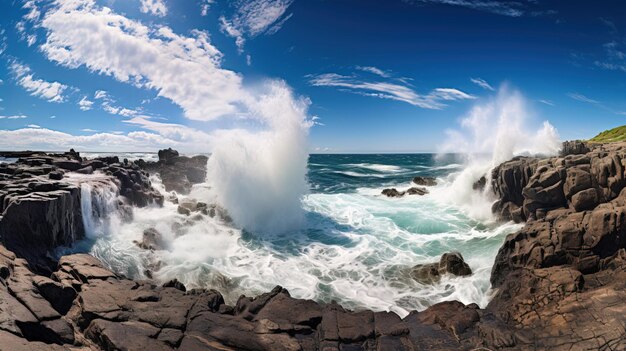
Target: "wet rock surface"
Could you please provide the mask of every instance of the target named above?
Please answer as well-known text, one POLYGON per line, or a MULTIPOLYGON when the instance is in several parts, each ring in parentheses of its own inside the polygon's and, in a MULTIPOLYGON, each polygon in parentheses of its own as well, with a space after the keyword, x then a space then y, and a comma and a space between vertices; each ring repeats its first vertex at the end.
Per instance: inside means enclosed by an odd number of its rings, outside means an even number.
POLYGON ((191 157, 184 156, 180 156, 177 150, 169 149, 159 150, 158 154, 159 158, 159 162, 145 162, 141 160, 135 163, 145 170, 150 173, 158 173, 167 192, 174 191, 180 194, 188 194, 194 184, 198 184, 204 182, 206 177, 206 169, 208 157, 203 155, 199 155, 191 157))
POLYGON ((397 189, 393 188, 384 189, 381 193, 383 195, 394 198, 395 197, 402 197, 406 195, 417 195, 422 196, 427 194, 430 192, 425 188, 416 187, 412 187, 404 191, 398 191, 397 189))
POLYGON ((0 242, 20 257, 27 259, 34 270, 50 271, 56 264, 47 253, 59 246, 67 246, 84 237, 84 231, 81 204, 81 194, 80 181, 71 177, 72 173, 89 175, 95 172, 115 183, 123 200, 129 205, 146 206, 153 203, 163 204, 163 196, 153 188, 147 174, 139 169, 137 165, 129 163, 120 163, 117 157, 88 160, 82 158, 78 152, 72 151, 60 154, 33 152, 0 153, 4 157, 18 156, 16 163, 0 164, 0 242))
POLYGON ((467 276, 472 274, 472 270, 464 260, 461 254, 457 252, 450 252, 442 255, 439 262, 434 263, 417 265, 412 268, 410 274, 412 278, 421 283, 428 284, 438 282, 443 274, 450 274, 456 276, 467 276))
MULTIPOLYGON (((526 223, 523 228, 507 237, 496 258, 491 277, 495 295, 485 309, 455 301, 442 302, 420 312, 414 311, 404 318, 388 312, 350 311, 334 303, 326 304, 293 298, 286 289, 277 287, 270 292, 254 297, 243 296, 233 305, 227 305, 220 293, 214 290, 189 289, 175 280, 162 285, 149 281, 132 281, 114 274, 93 257, 83 254, 65 256, 48 271, 34 269, 38 259, 33 253, 25 258, 0 245, 0 350, 173 350, 550 350, 624 350, 626 345, 626 194, 624 177, 626 144, 589 145, 589 152, 574 147, 567 155, 550 158, 516 158, 497 167, 493 170, 491 187, 499 199, 492 210, 503 219, 526 223)), ((29 159, 19 167, 2 167, 11 178, 0 190, 15 185, 20 196, 42 192, 69 191, 50 188, 45 155, 20 155, 29 159), (31 187, 21 185, 20 180, 40 176, 47 180, 31 187), (34 166, 40 175, 19 175, 34 166)), ((447 272, 461 277, 472 272, 459 254, 450 253, 424 271, 447 272)), ((180 205, 185 211, 208 213, 217 209, 200 203, 181 200, 180 205)), ((158 232, 149 231, 142 240, 149 245, 158 243, 158 232)), ((179 157, 167 151, 162 167, 179 157)), ((5 206, 0 224, 12 215, 5 206)), ((66 237, 50 235, 50 241, 66 237)), ((23 245, 33 245, 35 240, 26 240, 23 245)), ((80 156, 72 154, 68 161, 80 156)))

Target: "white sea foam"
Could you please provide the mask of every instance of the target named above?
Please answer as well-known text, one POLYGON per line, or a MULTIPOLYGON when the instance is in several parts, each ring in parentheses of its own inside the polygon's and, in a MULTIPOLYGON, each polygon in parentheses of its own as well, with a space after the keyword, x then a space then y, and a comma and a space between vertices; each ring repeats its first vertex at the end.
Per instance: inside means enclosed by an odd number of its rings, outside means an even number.
POLYGON ((395 173, 405 171, 402 167, 393 165, 376 164, 366 163, 360 163, 358 164, 347 164, 347 166, 354 167, 362 168, 372 170, 383 173, 395 173))
POLYGON ((454 203, 462 207, 474 218, 482 220, 492 220, 491 206, 494 200, 490 188, 491 169, 503 162, 517 155, 556 155, 561 147, 560 139, 556 130, 547 120, 540 124, 536 122, 523 96, 505 85, 501 88, 496 96, 473 107, 467 116, 462 119, 460 130, 447 130, 448 138, 440 147, 440 152, 463 152, 466 160, 465 166, 460 172, 450 175, 448 186, 440 188, 436 197, 447 203, 454 203), (472 185, 484 175, 487 179, 487 186, 482 193, 473 190, 472 185))

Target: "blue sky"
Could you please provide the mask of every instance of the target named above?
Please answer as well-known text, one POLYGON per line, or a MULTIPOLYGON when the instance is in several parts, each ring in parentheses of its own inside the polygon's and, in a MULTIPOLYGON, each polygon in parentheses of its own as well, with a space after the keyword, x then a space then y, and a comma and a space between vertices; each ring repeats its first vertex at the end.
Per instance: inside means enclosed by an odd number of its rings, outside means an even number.
POLYGON ((281 79, 292 88, 294 95, 306 102, 311 126, 309 142, 311 152, 434 152, 449 128, 454 128, 473 105, 491 98, 503 83, 523 94, 535 121, 550 120, 563 139, 588 138, 603 130, 626 123, 626 2, 602 0, 602 6, 583 1, 403 0, 374 1, 270 0, 183 0, 8 0, 0 2, 0 149, 36 149, 59 150, 74 147, 81 150, 148 151, 169 145, 189 152, 210 151, 211 136, 221 130, 236 128, 255 130, 265 128, 255 117, 251 101, 263 94, 260 86, 268 79, 281 79))

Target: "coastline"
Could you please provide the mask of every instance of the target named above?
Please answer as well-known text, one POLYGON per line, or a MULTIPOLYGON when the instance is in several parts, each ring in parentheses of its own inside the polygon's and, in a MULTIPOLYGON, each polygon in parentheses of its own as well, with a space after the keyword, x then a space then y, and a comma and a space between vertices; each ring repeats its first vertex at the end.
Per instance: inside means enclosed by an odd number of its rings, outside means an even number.
POLYGON ((227 306, 218 291, 187 290, 176 280, 159 287, 148 281, 135 282, 116 275, 90 256, 81 254, 67 256, 51 263, 46 250, 71 243, 81 237, 80 220, 73 218, 61 228, 54 222, 58 213, 81 213, 76 206, 78 193, 73 186, 63 187, 50 175, 65 167, 78 171, 89 167, 108 171, 118 179, 122 190, 132 205, 141 206, 153 201, 163 201, 147 181, 147 172, 169 172, 172 186, 179 186, 177 179, 190 168, 195 179, 201 178, 196 167, 203 161, 188 158, 145 165, 112 159, 86 165, 77 153, 54 155, 30 154, 17 166, 3 166, 5 176, 3 217, 0 221, 0 232, 4 246, 0 254, 0 292, 4 297, 0 310, 0 349, 135 349, 144 348, 192 350, 196 349, 303 350, 363 349, 367 350, 414 349, 474 349, 480 347, 495 349, 614 349, 623 343, 626 306, 626 250, 626 192, 622 191, 625 185, 626 143, 588 145, 574 142, 566 144, 562 156, 549 158, 520 157, 503 163, 493 170, 492 185, 499 200, 492 210, 502 219, 526 223, 521 230, 508 236, 497 256, 491 276, 492 285, 498 290, 486 309, 454 301, 440 303, 420 312, 414 311, 403 319, 392 313, 367 311, 351 312, 336 304, 324 304, 292 298, 287 291, 279 287, 255 298, 241 297, 234 306, 227 306), (19 196, 19 205, 44 206, 43 212, 55 216, 25 217, 10 209, 12 195, 19 196), (50 230, 67 234, 41 241, 50 230), (40 228, 39 236, 27 238, 33 228, 40 228), (6 182, 25 185, 16 190, 6 186, 6 182), (48 177, 48 181, 33 182, 33 177, 48 177), (15 230, 26 222, 32 223, 25 230, 15 230), (48 193, 44 200, 32 194, 48 193), (42 227, 37 220, 47 221, 42 227))

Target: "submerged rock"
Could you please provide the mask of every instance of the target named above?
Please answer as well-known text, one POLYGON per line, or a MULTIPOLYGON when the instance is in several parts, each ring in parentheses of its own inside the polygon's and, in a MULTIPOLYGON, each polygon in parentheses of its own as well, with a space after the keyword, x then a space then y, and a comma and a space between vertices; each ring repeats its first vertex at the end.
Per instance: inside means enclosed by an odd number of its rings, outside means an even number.
POLYGON ((136 245, 143 249, 150 250, 164 250, 164 243, 163 238, 161 233, 154 228, 149 228, 143 231, 143 238, 141 242, 134 241, 136 245))

